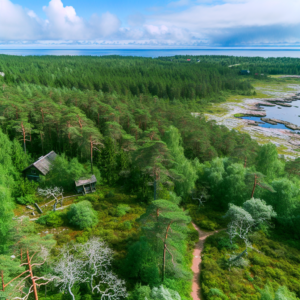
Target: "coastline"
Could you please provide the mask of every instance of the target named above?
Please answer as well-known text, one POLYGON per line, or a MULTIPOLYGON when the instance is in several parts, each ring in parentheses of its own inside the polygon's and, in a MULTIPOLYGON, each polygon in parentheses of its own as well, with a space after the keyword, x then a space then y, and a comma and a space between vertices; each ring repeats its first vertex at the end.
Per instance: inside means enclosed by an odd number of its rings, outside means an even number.
POLYGON ((272 86, 261 87, 259 86, 255 88, 258 93, 263 92, 264 97, 244 97, 236 96, 236 98, 232 97, 224 103, 216 104, 213 108, 216 112, 212 111, 208 113, 204 113, 206 120, 214 120, 216 123, 241 132, 247 133, 261 144, 271 142, 276 145, 279 153, 289 159, 293 159, 299 156, 300 136, 293 130, 298 130, 298 126, 286 121, 275 119, 267 120, 274 123, 278 123, 290 126, 292 130, 286 129, 267 128, 258 126, 257 122, 240 118, 243 116, 253 116, 261 118, 266 118, 266 113, 262 106, 275 106, 278 102, 282 105, 288 104, 295 100, 300 100, 300 80, 299 83, 295 84, 272 86))

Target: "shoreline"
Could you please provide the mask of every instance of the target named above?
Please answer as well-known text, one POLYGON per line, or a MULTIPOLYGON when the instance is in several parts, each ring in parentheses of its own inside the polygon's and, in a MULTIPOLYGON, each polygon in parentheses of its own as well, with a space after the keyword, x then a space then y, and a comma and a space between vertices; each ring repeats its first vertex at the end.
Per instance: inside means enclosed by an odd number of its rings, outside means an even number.
MULTIPOLYGON (((265 94, 264 96, 255 98, 255 96, 247 98, 248 97, 233 96, 228 100, 226 102, 215 105, 210 112, 204 113, 205 118, 207 121, 214 120, 217 124, 225 126, 231 130, 236 130, 248 134, 260 144, 265 144, 270 142, 274 143, 277 147, 279 155, 283 155, 289 159, 294 159, 299 156, 300 138, 300 134, 296 133, 297 128, 293 129, 269 128, 258 126, 255 121, 240 118, 243 116, 250 116, 262 118, 266 118, 266 112, 263 108, 263 106, 273 106, 278 105, 275 103, 288 104, 296 100, 300 100, 300 82, 297 84, 279 85, 275 87, 271 85, 261 86, 256 87, 256 92, 265 94)), ((284 122, 283 120, 270 120, 277 123, 277 121, 284 122)), ((291 125, 298 126, 291 123, 291 125)))
MULTIPOLYGON (((261 101, 255 104, 253 110, 249 110, 247 113, 242 116, 237 117, 242 118, 246 116, 260 117, 261 121, 273 125, 282 124, 286 126, 288 128, 294 131, 296 130, 300 130, 300 126, 297 125, 290 122, 278 119, 270 118, 265 117, 267 116, 266 111, 261 107, 268 106, 273 106, 273 107, 277 105, 285 107, 292 107, 291 103, 294 101, 300 100, 300 93, 298 93, 293 96, 291 96, 283 98, 271 98, 261 99, 261 101)), ((248 120, 250 121, 247 122, 252 122, 248 125, 260 126, 258 125, 262 122, 248 120)))

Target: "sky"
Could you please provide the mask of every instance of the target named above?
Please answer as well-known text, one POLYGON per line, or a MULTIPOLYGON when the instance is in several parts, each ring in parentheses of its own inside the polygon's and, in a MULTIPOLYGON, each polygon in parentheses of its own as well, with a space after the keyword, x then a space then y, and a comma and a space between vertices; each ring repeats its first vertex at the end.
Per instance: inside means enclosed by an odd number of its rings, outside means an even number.
POLYGON ((76 48, 166 48, 193 48, 232 47, 300 47, 300 0, 152 0, 24 0, 0 0, 0 48, 76 48))

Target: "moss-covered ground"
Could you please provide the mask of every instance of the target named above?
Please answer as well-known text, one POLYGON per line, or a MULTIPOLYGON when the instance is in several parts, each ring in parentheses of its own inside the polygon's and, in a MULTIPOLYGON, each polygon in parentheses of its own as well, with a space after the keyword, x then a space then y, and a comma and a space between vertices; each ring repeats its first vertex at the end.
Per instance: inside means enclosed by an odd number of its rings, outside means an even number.
MULTIPOLYGON (((269 230, 262 230, 254 232, 250 234, 250 240, 253 246, 254 250, 249 250, 243 261, 234 266, 229 267, 228 262, 229 256, 239 254, 245 250, 244 244, 241 240, 237 240, 231 245, 226 231, 222 231, 206 239, 203 254, 202 268, 200 282, 205 299, 230 299, 260 300, 260 295, 259 291, 268 281, 275 289, 280 286, 285 285, 299 297, 300 293, 300 245, 289 245, 289 239, 281 234, 276 234, 276 227, 269 230)), ((203 229, 211 230, 225 227, 228 220, 223 218, 224 213, 216 211, 209 207, 203 207, 198 209, 197 205, 188 205, 194 222, 203 229)))

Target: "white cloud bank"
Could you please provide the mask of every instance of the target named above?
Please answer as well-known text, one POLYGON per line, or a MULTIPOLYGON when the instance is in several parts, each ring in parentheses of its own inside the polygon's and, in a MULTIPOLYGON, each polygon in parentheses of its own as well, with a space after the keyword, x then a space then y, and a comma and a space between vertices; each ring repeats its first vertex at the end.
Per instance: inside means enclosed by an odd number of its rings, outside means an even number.
POLYGON ((0 40, 4 41, 7 40, 13 41, 28 40, 78 40, 82 39, 89 40, 106 37, 115 33, 120 29, 121 23, 117 16, 107 12, 101 15, 93 14, 88 21, 78 16, 75 10, 72 6, 64 6, 61 0, 51 0, 48 6, 44 6, 43 9, 47 16, 46 20, 39 19, 34 12, 26 9, 14 4, 9 0, 0 0, 0 40))
POLYGON ((106 12, 101 15, 93 14, 88 21, 80 17, 72 6, 64 6, 61 0, 52 0, 43 9, 47 17, 46 19, 39 18, 34 12, 13 3, 9 0, 0 0, 0 43, 5 44, 12 43, 63 44, 73 44, 90 45, 94 44, 109 45, 172 45, 176 46, 183 45, 195 45, 241 46, 258 45, 300 45, 300 0, 225 0, 221 1, 207 0, 179 0, 171 2, 162 11, 146 16, 139 13, 130 17, 128 21, 129 27, 122 27, 121 22, 116 15, 106 12))

